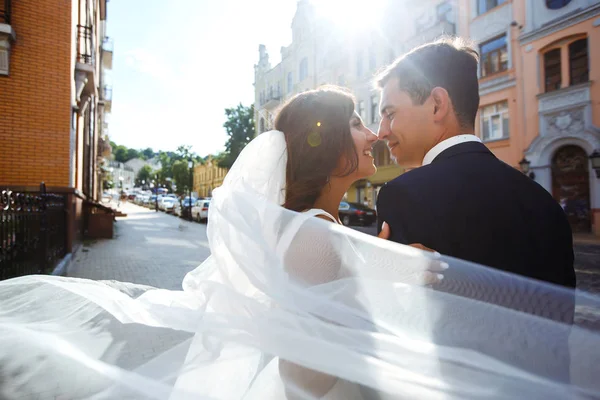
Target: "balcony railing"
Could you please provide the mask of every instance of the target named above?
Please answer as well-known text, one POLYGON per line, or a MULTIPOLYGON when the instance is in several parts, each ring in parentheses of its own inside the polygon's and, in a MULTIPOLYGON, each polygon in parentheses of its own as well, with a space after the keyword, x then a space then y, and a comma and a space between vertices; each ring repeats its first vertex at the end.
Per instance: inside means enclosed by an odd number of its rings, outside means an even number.
POLYGON ((95 61, 95 52, 93 40, 93 26, 77 25, 77 47, 78 51, 77 56, 77 62, 85 64, 94 65, 95 61))
POLYGON ((10 25, 11 23, 11 1, 13 0, 0 0, 0 23, 2 23, 10 25))
POLYGON ((106 85, 105 85, 102 90, 102 100, 108 101, 112 101, 112 86, 106 85))
POLYGON ((108 37, 104 37, 102 44, 102 48, 104 51, 113 52, 114 46, 114 42, 112 38, 108 37))

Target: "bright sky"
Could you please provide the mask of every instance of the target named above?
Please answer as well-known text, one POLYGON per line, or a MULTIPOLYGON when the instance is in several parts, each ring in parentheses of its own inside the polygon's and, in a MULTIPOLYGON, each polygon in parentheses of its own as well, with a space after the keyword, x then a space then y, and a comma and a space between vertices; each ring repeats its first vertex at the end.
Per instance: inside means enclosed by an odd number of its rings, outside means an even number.
POLYGON ((226 142, 224 109, 242 103, 248 106, 254 101, 254 64, 258 62, 258 44, 266 44, 273 65, 280 61, 280 47, 291 43, 291 23, 296 7, 296 0, 221 0, 217 1, 199 0, 113 0, 108 3, 108 35, 114 39, 113 69, 110 77, 113 85, 112 113, 109 124, 109 136, 112 141, 133 148, 151 147, 155 150, 175 150, 179 145, 190 144, 195 152, 202 156, 223 150, 226 142))

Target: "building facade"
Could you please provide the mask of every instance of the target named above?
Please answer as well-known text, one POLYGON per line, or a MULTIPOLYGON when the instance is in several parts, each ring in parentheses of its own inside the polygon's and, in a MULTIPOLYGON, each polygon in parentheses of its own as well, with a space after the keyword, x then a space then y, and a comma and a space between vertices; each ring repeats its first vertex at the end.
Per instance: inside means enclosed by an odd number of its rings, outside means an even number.
POLYGON ((480 108, 476 126, 477 134, 500 159, 517 168, 520 163, 529 165, 529 176, 550 192, 566 211, 574 233, 594 233, 600 236, 600 182, 591 166, 590 156, 600 145, 600 0, 497 0, 489 1, 461 0, 458 4, 461 11, 458 33, 473 40, 477 45, 481 56, 480 71, 480 108))
POLYGON ((216 188, 222 185, 224 179, 228 171, 228 168, 219 167, 218 164, 209 157, 205 164, 199 164, 194 167, 193 178, 193 192, 197 194, 198 197, 212 197, 212 191, 216 188))
POLYGON ((100 166, 104 156, 110 155, 110 146, 106 136, 108 114, 111 108, 112 90, 106 83, 106 72, 112 68, 112 42, 106 38, 107 0, 40 0, 33 2, 2 0, 0 4, 0 142, 0 186, 14 190, 37 188, 44 181, 49 191, 68 194, 69 251, 73 244, 85 231, 85 211, 99 199, 102 188, 102 170, 100 166))
MULTIPOLYGON (((272 67, 265 46, 259 46, 259 61, 255 68, 255 116, 257 134, 270 129, 278 107, 294 94, 329 83, 350 87, 357 99, 357 111, 375 133, 379 124, 378 106, 379 94, 371 89, 374 72, 393 61, 395 57, 423 43, 431 41, 445 34, 458 35, 472 40, 480 54, 480 108, 476 123, 476 133, 494 154, 513 167, 523 169, 529 166, 528 175, 549 191, 565 209, 575 233, 600 233, 600 181, 588 158, 600 145, 600 0, 468 0, 446 1, 435 0, 387 2, 383 20, 371 31, 361 31, 359 36, 335 31, 334 25, 319 18, 310 3, 301 0, 292 23, 292 44, 281 49, 282 62, 272 67)), ((385 145, 378 142, 374 153, 378 170, 377 174, 354 185, 347 194, 347 201, 367 201, 373 205, 380 186, 402 172, 392 161, 385 145)))
MULTIPOLYGON (((255 67, 255 130, 259 134, 272 128, 274 117, 278 109, 285 101, 298 93, 327 84, 333 84, 349 88, 356 96, 356 110, 370 129, 377 133, 380 120, 379 111, 379 93, 373 87, 373 77, 376 72, 393 61, 397 56, 412 48, 442 36, 455 34, 455 10, 451 4, 455 2, 426 0, 420 2, 410 1, 410 7, 391 0, 387 2, 382 22, 370 28, 350 31, 341 28, 327 18, 320 16, 311 2, 307 0, 300 0, 291 25, 292 33, 292 44, 281 48, 281 62, 273 67, 269 61, 269 56, 264 45, 259 45, 259 60, 255 67), (405 38, 405 40, 392 40, 388 38, 405 38)), ((403 169, 394 164, 387 147, 384 143, 378 143, 374 148, 374 158, 379 171, 373 176, 355 183, 345 196, 348 201, 362 203, 366 200, 374 208, 378 191, 383 184, 401 174, 403 169)))

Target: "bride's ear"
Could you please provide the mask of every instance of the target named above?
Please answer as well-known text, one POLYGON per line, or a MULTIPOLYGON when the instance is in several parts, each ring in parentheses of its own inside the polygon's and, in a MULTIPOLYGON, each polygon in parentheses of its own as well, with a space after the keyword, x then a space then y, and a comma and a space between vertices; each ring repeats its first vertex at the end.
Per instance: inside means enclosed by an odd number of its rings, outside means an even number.
POLYGON ((438 122, 445 118, 450 108, 450 100, 449 95, 446 89, 439 87, 435 87, 431 93, 431 98, 433 102, 433 113, 434 121, 438 122))

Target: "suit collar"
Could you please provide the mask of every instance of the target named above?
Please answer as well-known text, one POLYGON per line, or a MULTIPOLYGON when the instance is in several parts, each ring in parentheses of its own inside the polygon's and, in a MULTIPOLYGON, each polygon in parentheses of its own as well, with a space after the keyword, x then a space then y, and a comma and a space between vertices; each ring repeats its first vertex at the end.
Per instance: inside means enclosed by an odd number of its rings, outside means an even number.
POLYGON ((444 151, 456 145, 468 142, 481 142, 481 140, 476 136, 472 134, 463 134, 448 138, 440 142, 427 152, 423 160, 422 165, 424 166, 429 164, 440 154, 444 151))
POLYGON ((464 142, 453 146, 443 151, 433 159, 432 164, 441 160, 450 158, 460 154, 469 153, 483 153, 493 155, 493 153, 482 143, 478 141, 472 141, 468 142, 464 142))

